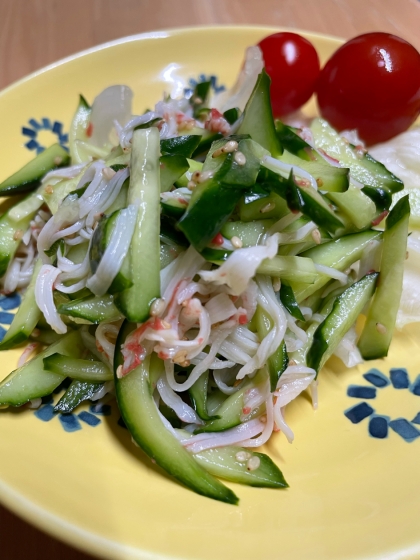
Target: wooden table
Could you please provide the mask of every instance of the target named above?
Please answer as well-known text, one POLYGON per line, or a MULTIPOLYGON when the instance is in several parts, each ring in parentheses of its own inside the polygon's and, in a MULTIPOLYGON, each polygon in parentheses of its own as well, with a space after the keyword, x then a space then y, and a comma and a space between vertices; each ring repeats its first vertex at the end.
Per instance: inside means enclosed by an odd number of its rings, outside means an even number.
MULTIPOLYGON (((0 88, 56 60, 92 46, 124 36, 152 30, 184 26, 216 24, 258 24, 286 26, 349 38, 360 33, 377 30, 385 31, 399 35, 420 49, 420 1, 413 0, 271 0, 71 0, 0 0, 0 88)), ((86 560, 91 557, 74 550, 45 535, 16 517, 0 506, 0 557, 5 560, 52 560, 86 560)))

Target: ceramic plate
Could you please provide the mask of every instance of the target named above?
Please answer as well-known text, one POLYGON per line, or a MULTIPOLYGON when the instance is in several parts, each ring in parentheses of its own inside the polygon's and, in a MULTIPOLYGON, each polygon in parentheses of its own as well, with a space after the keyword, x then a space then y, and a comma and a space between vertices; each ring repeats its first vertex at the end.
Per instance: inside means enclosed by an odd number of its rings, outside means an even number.
MULTIPOLYGON (((287 490, 256 489, 230 485, 241 499, 237 508, 200 497, 166 477, 132 444, 128 433, 119 423, 120 417, 115 403, 78 410, 74 415, 54 416, 51 402, 45 402, 39 410, 1 411, 0 498, 4 504, 34 524, 73 545, 105 558, 144 559, 283 559, 420 558, 419 491, 420 428, 419 327, 410 327, 394 338, 389 358, 348 370, 337 360, 331 360, 320 376, 319 409, 314 412, 308 395, 302 395, 287 408, 287 419, 296 434, 294 444, 288 444, 284 436, 276 433, 265 449, 282 469, 291 487, 287 490)), ((157 32, 131 37, 87 51, 51 66, 8 88, 0 96, 2 176, 6 177, 32 157, 39 148, 58 141, 66 146, 69 126, 80 92, 90 101, 104 87, 117 83, 128 84, 135 92, 134 110, 139 113, 159 99, 163 90, 188 87, 203 76, 212 77, 214 88, 231 85, 242 63, 244 49, 276 29, 255 27, 213 27, 157 32)), ((340 40, 303 32, 316 46, 323 60, 338 47, 340 40)), ((18 298, 0 300, 0 328, 6 328, 18 298)), ((1 355, 0 379, 15 368, 19 351, 10 351, 1 355)))

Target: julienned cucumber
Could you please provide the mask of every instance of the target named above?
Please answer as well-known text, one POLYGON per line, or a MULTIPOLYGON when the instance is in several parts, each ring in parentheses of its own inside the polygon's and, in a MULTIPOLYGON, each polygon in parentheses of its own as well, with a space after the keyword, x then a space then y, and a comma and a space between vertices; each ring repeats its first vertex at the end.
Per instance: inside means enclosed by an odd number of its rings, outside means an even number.
POLYGON ((38 307, 35 300, 35 288, 37 277, 42 265, 42 261, 39 257, 35 264, 34 271, 29 285, 24 295, 20 306, 14 317, 11 325, 0 344, 0 350, 7 350, 27 340, 32 333, 41 317, 41 312, 38 307))
POLYGON ((128 256, 131 270, 132 286, 119 294, 115 302, 117 306, 126 317, 135 322, 143 322, 148 318, 150 306, 154 299, 160 296, 160 243, 159 239, 160 219, 160 201, 159 156, 160 150, 159 131, 156 127, 134 131, 132 142, 131 167, 130 185, 128 192, 128 204, 134 204, 138 209, 138 217, 128 256))
POLYGON ((344 291, 335 301, 331 311, 324 321, 320 324, 314 334, 312 345, 307 355, 307 363, 308 367, 314 368, 318 373, 326 361, 334 352, 343 337, 354 323, 361 312, 374 293, 378 276, 377 272, 367 275, 344 291))
POLYGON ((54 408, 54 412, 60 412, 64 414, 72 412, 80 403, 90 399, 104 386, 104 382, 95 383, 93 382, 81 381, 74 379, 66 391, 55 406, 54 408))
MULTIPOLYGON (((196 462, 191 454, 184 448, 170 431, 163 424, 154 400, 150 380, 150 367, 154 367, 154 362, 147 358, 143 363, 124 377, 120 378, 115 374, 116 397, 122 417, 133 438, 148 456, 166 471, 188 487, 199 494, 228 503, 237 504, 238 499, 234 493, 206 471, 196 462)), ((127 322, 122 327, 117 341, 114 366, 116 370, 122 362, 120 348, 126 337, 127 331, 127 322)))
POLYGON ((29 191, 34 189, 39 186, 41 180, 46 173, 58 167, 64 166, 68 165, 70 160, 68 152, 59 144, 54 144, 39 154, 27 164, 0 184, 0 196, 7 196, 29 191))
POLYGON ((210 449, 194 454, 194 459, 208 471, 215 476, 234 482, 257 487, 278 488, 287 488, 288 485, 279 469, 267 455, 260 453, 249 451, 239 447, 231 446, 227 446, 222 448, 210 449), (254 470, 248 469, 248 461, 255 457, 259 459, 259 466, 254 470))
POLYGON ((69 133, 69 149, 72 163, 75 164, 81 163, 89 160, 91 154, 85 150, 85 144, 89 139, 87 134, 91 112, 91 108, 83 96, 79 95, 79 103, 75 114, 72 121, 69 133))
POLYGON ((0 405, 20 406, 36 398, 42 397, 51 394, 64 380, 66 376, 46 371, 43 366, 43 359, 55 353, 59 353, 73 357, 80 358, 86 351, 82 343, 80 335, 78 331, 74 331, 64 336, 58 341, 39 354, 33 359, 14 371, 0 383, 0 405))
MULTIPOLYGON (((270 381, 270 388, 271 392, 275 392, 279 379, 288 366, 289 360, 284 340, 282 342, 275 352, 268 358, 267 365, 270 381)), ((257 306, 256 315, 257 332, 261 341, 273 329, 274 325, 271 317, 266 313, 262 307, 257 306)))
POLYGON ((44 370, 50 371, 55 373, 81 381, 98 382, 107 381, 112 379, 113 375, 110 369, 102 362, 88 360, 70 357, 59 353, 55 353, 43 358, 43 364, 44 370))
MULTIPOLYGON (((314 263, 343 271, 361 258, 363 251, 372 240, 378 240, 382 238, 382 232, 371 230, 349 235, 336 240, 320 245, 301 254, 301 256, 312 259, 314 263)), ((320 273, 318 278, 312 285, 306 285, 300 282, 290 282, 298 303, 300 303, 305 299, 313 294, 319 289, 327 284, 332 279, 324 274, 320 273)))
POLYGON ((322 149, 330 156, 334 158, 346 167, 350 168, 350 175, 361 183, 366 186, 385 188, 392 193, 397 192, 403 189, 403 185, 402 181, 390 172, 384 165, 377 161, 366 152, 359 151, 340 136, 325 120, 317 118, 312 121, 311 126, 315 145, 318 149, 322 149))
POLYGON ((375 359, 387 356, 393 334, 402 291, 403 277, 407 243, 408 225, 410 214, 409 196, 407 195, 400 199, 391 211, 386 221, 386 227, 383 237, 383 245, 378 286, 367 316, 366 322, 358 344, 363 359, 375 359))
POLYGON ((245 107, 237 134, 249 134, 253 140, 257 142, 274 156, 277 156, 282 153, 282 149, 278 140, 274 124, 270 99, 270 85, 271 81, 264 69, 259 75, 253 91, 245 107))

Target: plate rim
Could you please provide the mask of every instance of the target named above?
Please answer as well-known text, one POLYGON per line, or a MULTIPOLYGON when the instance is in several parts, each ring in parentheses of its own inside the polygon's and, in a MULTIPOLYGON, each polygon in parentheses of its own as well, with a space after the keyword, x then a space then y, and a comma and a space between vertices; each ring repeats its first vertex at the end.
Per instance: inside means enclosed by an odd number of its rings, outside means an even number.
MULTIPOLYGON (((20 493, 0 479, 0 503, 27 522, 51 536, 80 551, 112 560, 119 560, 123 558, 137 560, 183 560, 182 557, 173 555, 169 556, 108 539, 78 526, 40 506, 20 493)), ((179 35, 207 31, 229 30, 278 32, 285 31, 301 34, 311 39, 327 40, 343 44, 345 39, 338 36, 310 31, 295 27, 249 24, 226 24, 212 25, 197 25, 159 29, 126 36, 102 43, 77 52, 49 64, 11 83, 0 91, 0 104, 5 95, 35 78, 65 64, 103 50, 127 43, 150 39, 163 39, 179 35)), ((420 542, 418 548, 415 552, 420 554, 420 542)))

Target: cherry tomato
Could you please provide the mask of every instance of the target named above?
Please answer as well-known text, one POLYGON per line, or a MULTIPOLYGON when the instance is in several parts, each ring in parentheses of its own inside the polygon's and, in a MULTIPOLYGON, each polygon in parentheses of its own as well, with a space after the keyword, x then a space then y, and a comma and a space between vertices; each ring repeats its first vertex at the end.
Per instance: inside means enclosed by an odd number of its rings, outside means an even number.
POLYGON ((385 33, 376 32, 361 35, 349 41, 337 50, 324 67, 320 75, 317 88, 318 103, 321 115, 334 127, 339 130, 356 128, 360 136, 368 145, 387 140, 404 131, 415 121, 420 111, 420 55, 412 45, 397 36, 385 33))
POLYGON ((280 117, 286 115, 300 108, 313 94, 320 70, 318 54, 313 46, 309 41, 297 34, 286 32, 280 32, 265 38, 258 44, 262 51, 266 70, 272 81, 270 93, 274 117, 280 117))

